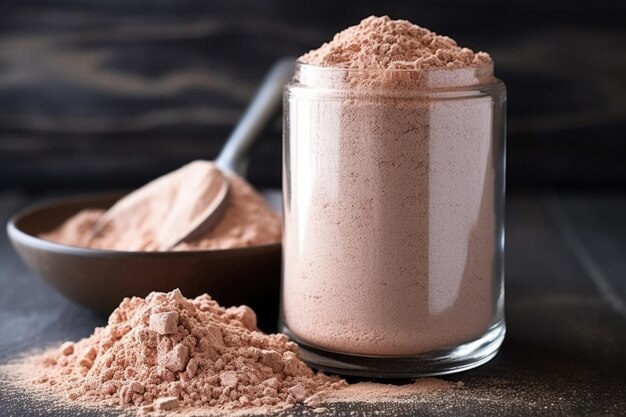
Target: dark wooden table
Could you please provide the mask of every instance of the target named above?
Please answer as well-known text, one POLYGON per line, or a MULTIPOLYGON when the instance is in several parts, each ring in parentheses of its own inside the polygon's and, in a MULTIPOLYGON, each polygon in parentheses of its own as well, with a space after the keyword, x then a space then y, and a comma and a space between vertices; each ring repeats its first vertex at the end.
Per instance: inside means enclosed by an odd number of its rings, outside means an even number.
MULTIPOLYGON (((447 396, 421 396, 408 403, 392 407, 382 404, 346 404, 330 407, 329 414, 341 416, 377 415, 512 416, 524 415, 551 416, 611 416, 626 415, 626 243, 626 195, 594 194, 578 195, 549 193, 538 196, 526 194, 509 195, 507 208, 506 311, 508 331, 502 350, 494 360, 478 369, 452 376, 447 379, 465 382, 465 389, 451 391, 447 396)), ((87 336, 95 326, 105 325, 106 319, 64 299, 26 269, 2 234, 0 238, 0 362, 5 362, 25 351, 87 336)), ((78 410, 57 409, 50 404, 33 401, 26 393, 12 391, 0 380, 0 416, 100 416, 104 414, 78 410)), ((11 213, 43 197, 15 191, 0 192, 0 218, 4 223, 11 213)), ((268 321, 275 309, 257 312, 268 321)), ((307 414, 305 409, 296 409, 283 414, 307 414)), ((119 416, 121 412, 113 410, 107 416, 119 416)))

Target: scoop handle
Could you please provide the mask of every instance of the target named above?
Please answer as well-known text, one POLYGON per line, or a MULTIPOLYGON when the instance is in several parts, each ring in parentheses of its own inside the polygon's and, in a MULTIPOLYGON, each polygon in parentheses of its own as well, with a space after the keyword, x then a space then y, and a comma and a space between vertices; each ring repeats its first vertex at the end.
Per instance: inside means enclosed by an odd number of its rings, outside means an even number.
POLYGON ((255 140, 271 118, 281 103, 282 91, 285 84, 292 78, 295 68, 295 58, 283 58, 274 64, 265 78, 261 86, 233 131, 216 160, 216 164, 219 168, 243 174, 245 170, 244 161, 247 154, 255 140))

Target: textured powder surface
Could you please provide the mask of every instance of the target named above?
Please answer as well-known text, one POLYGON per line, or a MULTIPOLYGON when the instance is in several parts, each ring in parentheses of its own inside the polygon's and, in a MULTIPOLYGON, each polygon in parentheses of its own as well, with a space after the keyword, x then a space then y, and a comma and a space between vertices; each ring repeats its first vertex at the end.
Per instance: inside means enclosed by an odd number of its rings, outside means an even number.
POLYGON ((255 313, 246 306, 223 309, 206 294, 189 301, 176 290, 169 293, 152 293, 145 299, 139 298, 125 299, 112 314, 106 327, 96 329, 93 335, 76 343, 68 342, 45 353, 24 359, 11 369, 17 382, 29 391, 65 397, 68 404, 79 404, 92 407, 123 406, 147 412, 176 410, 187 413, 200 408, 203 412, 235 410, 278 410, 304 401, 314 394, 343 387, 347 384, 338 378, 315 373, 299 359, 297 346, 281 334, 266 335, 257 330, 255 313))
POLYGON ((474 53, 471 49, 459 47, 453 39, 435 33, 404 20, 391 20, 388 16, 380 17, 370 16, 355 26, 350 27, 335 35, 333 40, 299 58, 302 63, 326 67, 358 69, 422 69, 445 68, 461 68, 471 66, 479 66, 491 63, 489 55, 483 52, 474 53))
MULTIPOLYGON (((257 245, 279 242, 281 238, 281 220, 279 215, 266 203, 261 195, 241 177, 232 173, 229 178, 231 183, 231 188, 228 202, 223 216, 218 223, 205 233, 190 240, 185 241, 175 246, 173 250, 224 249, 257 245)), ((42 238, 67 245, 89 247, 101 249, 128 250, 129 245, 135 250, 154 250, 149 236, 137 236, 131 241, 121 241, 115 231, 106 230, 90 243, 92 229, 105 211, 93 209, 82 211, 71 217, 55 230, 41 235, 42 238)))
MULTIPOLYGON (((474 55, 450 41, 404 21, 392 21, 387 18, 370 18, 338 35, 332 42, 300 58, 304 62, 349 69, 337 72, 337 68, 310 67, 296 75, 289 98, 289 142, 285 159, 289 190, 285 195, 283 322, 296 339, 319 348, 348 353, 393 356, 414 355, 478 339, 498 317, 496 313, 500 267, 497 261, 495 196, 497 168, 492 133, 499 127, 494 120, 494 99, 490 96, 457 97, 453 100, 438 98, 436 93, 404 91, 402 95, 367 91, 372 84, 351 83, 350 78, 364 76, 382 80, 377 86, 396 80, 394 68, 406 68, 410 61, 413 69, 399 73, 425 75, 435 66, 441 87, 468 84, 466 68, 455 68, 461 65, 478 65, 485 60, 487 78, 491 77, 492 65, 485 55, 474 55), (343 89, 327 92, 328 76, 347 82, 343 89), (451 53, 445 66, 435 46, 451 53), (376 72, 353 72, 352 68, 375 68, 376 72), (387 37, 398 47, 387 50, 387 37)), ((469 79, 469 86, 482 83, 482 79, 469 79)))

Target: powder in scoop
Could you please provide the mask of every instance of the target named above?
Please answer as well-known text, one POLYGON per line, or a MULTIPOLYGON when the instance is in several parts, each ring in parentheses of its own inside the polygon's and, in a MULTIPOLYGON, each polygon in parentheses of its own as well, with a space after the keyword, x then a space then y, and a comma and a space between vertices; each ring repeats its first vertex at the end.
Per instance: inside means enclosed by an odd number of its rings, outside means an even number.
MULTIPOLYGON (((281 220, 279 215, 268 205, 260 194, 243 178, 235 174, 230 174, 231 189, 225 212, 217 224, 202 235, 179 244, 172 250, 224 249, 257 245, 279 242, 281 238, 281 220)), ((102 249, 124 250, 116 234, 106 231, 96 239, 90 242, 91 230, 104 212, 104 210, 91 209, 81 211, 67 220, 60 226, 53 231, 41 234, 40 237, 59 243, 75 246, 81 246, 102 249)), ((135 250, 149 250, 152 245, 149 236, 137 236, 135 242, 130 242, 135 250)))
POLYGON ((444 68, 461 68, 471 66, 479 66, 491 63, 491 59, 487 53, 481 52, 476 53, 467 48, 459 47, 453 39, 435 33, 405 20, 393 20, 386 16, 380 17, 370 16, 355 26, 350 27, 335 35, 333 40, 302 56, 299 60, 304 63, 326 67, 358 69, 421 69, 444 68))
POLYGON ((146 298, 126 298, 112 314, 106 327, 96 329, 93 335, 76 343, 68 342, 46 353, 26 359, 17 369, 26 388, 67 396, 70 402, 91 406, 129 406, 149 411, 190 410, 202 408, 203 412, 271 407, 274 411, 304 401, 312 395, 328 389, 332 390, 346 385, 343 380, 312 371, 300 360, 297 346, 281 334, 265 334, 256 329, 256 314, 246 306, 223 308, 206 294, 191 300, 185 298, 176 290, 169 293, 152 293, 146 298))

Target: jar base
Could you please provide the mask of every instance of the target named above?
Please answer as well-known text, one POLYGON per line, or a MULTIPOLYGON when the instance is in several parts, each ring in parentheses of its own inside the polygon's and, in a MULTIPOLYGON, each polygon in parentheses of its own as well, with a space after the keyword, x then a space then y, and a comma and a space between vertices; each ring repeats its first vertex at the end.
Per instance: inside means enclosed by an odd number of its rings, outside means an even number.
POLYGON ((453 347, 441 349, 413 356, 367 356, 341 353, 329 351, 312 346, 301 340, 293 334, 285 324, 281 323, 280 331, 284 333, 300 346, 301 359, 312 367, 336 374, 354 376, 378 378, 409 378, 452 374, 475 368, 491 360, 497 353, 504 339, 506 328, 505 321, 502 319, 490 326, 484 334, 478 339, 453 347))

